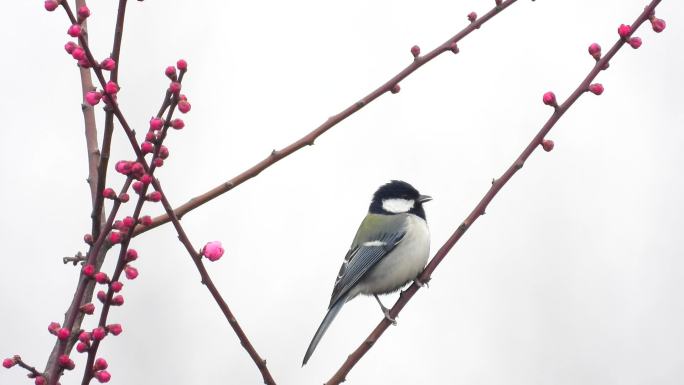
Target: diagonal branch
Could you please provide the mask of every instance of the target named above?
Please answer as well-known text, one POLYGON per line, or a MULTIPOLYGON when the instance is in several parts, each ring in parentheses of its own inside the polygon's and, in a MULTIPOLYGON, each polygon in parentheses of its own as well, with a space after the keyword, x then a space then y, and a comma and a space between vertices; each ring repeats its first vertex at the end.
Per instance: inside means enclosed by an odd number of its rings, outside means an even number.
MULTIPOLYGON (((416 281, 424 283, 429 281, 433 272, 460 238, 480 216, 484 214, 488 205, 502 188, 524 164, 529 157, 542 143, 547 134, 562 116, 578 99, 581 95, 588 91, 591 83, 601 71, 606 69, 609 62, 637 29, 650 17, 661 0, 652 0, 631 26, 631 32, 616 42, 603 58, 597 61, 594 67, 569 97, 559 106, 555 106, 555 111, 519 156, 500 178, 494 180, 489 190, 472 211, 435 255, 416 281)), ((385 317, 376 327, 361 345, 350 355, 344 363, 326 384, 335 385, 345 381, 347 375, 355 365, 370 349, 381 336, 391 323, 385 317)), ((417 292, 423 284, 413 283, 410 287, 401 293, 400 297, 389 312, 390 318, 396 318, 400 312, 408 302, 417 292)))
MULTIPOLYGON (((328 118, 324 123, 303 137, 282 149, 277 151, 273 150, 270 155, 255 165, 229 180, 210 190, 191 199, 186 203, 174 209, 176 216, 181 219, 187 213, 229 191, 257 175, 280 160, 305 147, 313 145, 316 139, 330 129, 387 92, 399 92, 399 82, 407 77, 424 65, 445 52, 451 52, 458 53, 457 43, 499 13, 518 0, 507 0, 502 2, 497 1, 497 5, 484 15, 473 21, 465 28, 436 48, 422 56, 416 56, 413 62, 382 85, 341 112, 328 118)), ((137 226, 134 232, 134 236, 171 221, 169 214, 164 214, 154 218, 150 226, 137 226)))

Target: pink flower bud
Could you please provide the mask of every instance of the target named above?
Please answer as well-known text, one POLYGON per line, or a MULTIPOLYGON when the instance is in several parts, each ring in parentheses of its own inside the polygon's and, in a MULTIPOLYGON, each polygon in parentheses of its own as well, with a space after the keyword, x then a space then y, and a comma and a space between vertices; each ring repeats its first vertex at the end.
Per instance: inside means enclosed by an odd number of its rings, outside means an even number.
POLYGON ((392 86, 391 90, 390 90, 392 94, 396 94, 400 92, 401 88, 399 84, 396 84, 392 86))
POLYGON ((91 264, 87 264, 83 267, 82 272, 83 274, 89 277, 91 277, 94 275, 95 271, 95 266, 91 264))
MULTIPOLYGON (((128 262, 136 260, 138 258, 138 254, 136 250, 134 249, 128 249, 126 255, 126 261, 128 262)), ((141 223, 145 221, 142 220, 146 217, 142 217, 144 218, 141 218, 141 223)))
POLYGON ((91 340, 91 333, 84 331, 82 331, 79 335, 78 339, 82 342, 87 343, 91 340))
POLYGON ((88 343, 80 342, 76 345, 76 350, 80 353, 82 353, 87 352, 89 348, 89 344, 88 343))
POLYGON ((93 237, 92 234, 88 233, 86 233, 83 238, 84 242, 89 245, 92 245, 93 241, 93 237))
POLYGON ((122 221, 125 227, 133 227, 131 226, 135 225, 135 220, 134 218, 130 216, 126 216, 122 221))
POLYGON ((97 371, 106 369, 108 366, 108 365, 107 361, 103 358, 97 358, 94 363, 93 368, 93 370, 97 371))
POLYGON ((657 18, 653 18, 652 20, 651 18, 652 29, 657 33, 659 33, 663 31, 666 27, 666 22, 662 19, 657 18))
POLYGON ((628 37, 630 35, 631 31, 631 26, 629 25, 621 24, 618 29, 618 34, 624 39, 628 37))
POLYGON ((168 158, 169 154, 169 151, 167 147, 163 145, 160 147, 159 156, 160 158, 164 159, 168 158))
POLYGON ((93 106, 97 105, 100 101, 102 97, 102 96, 99 92, 95 91, 90 91, 86 93, 86 98, 85 96, 86 101, 89 105, 93 106))
POLYGON ((81 26, 78 24, 74 24, 70 26, 67 32, 70 36, 75 37, 79 37, 81 33, 81 26))
POLYGON ((176 69, 176 68, 172 66, 168 66, 165 70, 165 75, 171 79, 174 80, 177 78, 176 69))
POLYGON ((121 295, 116 295, 112 297, 111 304, 113 306, 120 306, 124 304, 124 297, 121 295))
POLYGON ((89 9, 86 5, 82 5, 84 6, 79 7, 77 14, 78 13, 79 18, 84 19, 88 18, 91 14, 91 13, 89 9))
POLYGON ((221 242, 217 241, 213 241, 206 244, 202 249, 202 253, 205 257, 211 261, 215 261, 219 259, 223 256, 224 252, 221 242))
POLYGON ((178 94, 180 92, 181 88, 181 83, 174 81, 175 82, 171 82, 168 91, 174 94, 178 94))
POLYGON ((122 283, 119 281, 113 281, 112 283, 111 281, 110 287, 113 292, 117 293, 121 291, 123 287, 123 283, 122 283))
POLYGON ((105 91, 107 94, 112 95, 116 94, 119 90, 119 87, 116 82, 110 81, 105 85, 105 91))
POLYGON ((106 335, 106 331, 105 328, 101 327, 96 327, 98 328, 93 329, 91 333, 92 338, 94 341, 98 341, 104 339, 106 335))
POLYGON ((588 51, 589 53, 594 59, 599 60, 601 57, 601 47, 598 43, 593 43, 589 46, 588 51))
POLYGON ((80 47, 75 47, 72 51, 71 53, 72 57, 76 60, 84 60, 86 59, 86 55, 84 50, 80 47))
POLYGON ((57 335, 57 331, 61 328, 61 325, 59 323, 55 322, 51 322, 48 327, 48 331, 52 334, 57 335))
POLYGON ((139 273, 137 269, 136 268, 129 265, 127 265, 124 269, 125 274, 127 278, 127 279, 132 280, 136 279, 138 277, 139 273))
POLYGON ((64 46, 65 51, 69 54, 71 55, 75 49, 79 47, 75 42, 69 41, 64 46))
POLYGON ((190 103, 185 100, 180 100, 177 105, 180 112, 185 114, 186 113, 190 111, 191 107, 190 103))
POLYGON ((152 202, 159 202, 162 198, 162 194, 158 191, 153 191, 153 192, 147 195, 147 199, 152 202))
POLYGON ((103 303, 106 301, 107 294, 102 290, 99 290, 96 295, 99 301, 103 303))
POLYGON ((140 175, 144 172, 144 168, 141 163, 137 162, 136 162, 131 165, 131 173, 134 174, 140 174, 140 175))
POLYGON ((107 330, 115 336, 118 336, 122 331, 122 326, 119 324, 109 324, 111 325, 107 325, 107 330))
POLYGON ((8 369, 12 367, 16 364, 16 361, 12 358, 7 358, 3 360, 3 367, 7 368, 8 369))
POLYGON ((87 303, 82 305, 81 305, 79 309, 82 312, 86 314, 93 314, 95 309, 95 305, 91 303, 87 303))
POLYGON ((130 174, 132 165, 130 161, 121 160, 116 163, 115 168, 116 171, 124 175, 126 175, 130 174))
POLYGON ((182 59, 179 59, 176 64, 178 69, 182 71, 186 71, 188 65, 186 61, 182 59))
POLYGON ((152 153, 154 150, 154 146, 151 142, 147 141, 146 141, 141 144, 141 150, 143 154, 145 154, 152 153))
POLYGON ((157 141, 157 135, 152 131, 148 131, 145 136, 145 141, 148 141, 153 143, 157 141))
POLYGON ((148 215, 147 215, 140 218, 140 224, 144 226, 149 226, 151 223, 152 225, 152 218, 148 215))
POLYGON ((596 95, 600 95, 603 93, 604 89, 603 85, 599 83, 594 83, 589 86, 589 90, 596 95))
POLYGON ((150 121, 150 129, 153 130, 158 130, 162 128, 164 124, 164 120, 163 119, 154 117, 150 121))
POLYGON ((637 37, 633 37, 628 40, 628 44, 634 49, 638 49, 642 44, 642 42, 641 38, 637 37))
POLYGON ((115 199, 116 197, 116 193, 113 189, 108 187, 104 189, 102 194, 103 196, 104 197, 110 199, 115 199))
POLYGON ((164 163, 164 160, 160 158, 154 158, 153 163, 155 166, 156 167, 162 167, 164 163))
POLYGON ((455 54, 458 54, 460 51, 456 42, 452 42, 450 46, 450 50, 455 54))
POLYGON ((68 370, 71 370, 75 368, 75 363, 65 354, 58 356, 58 362, 59 366, 68 370))
POLYGON ((171 122, 171 127, 178 130, 184 128, 184 122, 182 119, 176 118, 178 119, 173 119, 171 122))
POLYGON ((34 381, 34 384, 37 385, 45 385, 47 382, 44 376, 37 376, 34 381))
POLYGON ((186 95, 182 94, 181 93, 178 97, 178 100, 183 100, 187 101, 187 99, 186 95))
POLYGON ((417 58, 420 54, 420 47, 418 45, 414 45, 411 49, 410 51, 414 58, 417 58))
POLYGON ((546 139, 542 141, 542 146, 544 150, 544 151, 549 152, 554 149, 554 143, 552 140, 548 140, 546 139))
POLYGON ((472 22, 476 21, 477 19, 477 14, 474 12, 470 12, 467 16, 469 21, 472 22))
POLYGON ((152 181, 152 177, 148 174, 146 173, 142 175, 140 179, 140 182, 146 185, 149 185, 152 181))
POLYGON ((108 239, 112 244, 116 244, 122 241, 123 237, 122 233, 113 231, 109 234, 108 239))
POLYGON ((111 58, 105 58, 100 64, 100 68, 101 68, 104 70, 110 71, 114 70, 116 66, 116 61, 111 58))
POLYGON ((44 6, 46 10, 51 12, 55 10, 58 6, 59 5, 56 0, 47 0, 44 2, 44 6))
POLYGON ((94 377, 101 383, 106 383, 110 381, 111 377, 111 375, 105 370, 101 370, 103 371, 99 371, 95 372, 94 377))
POLYGON ((546 92, 543 96, 543 102, 544 104, 552 106, 557 107, 557 105, 556 98, 554 93, 549 91, 550 92, 546 92))
POLYGON ((66 328, 61 328, 57 330, 57 336, 59 340, 63 341, 69 338, 70 334, 70 330, 66 328))
POLYGON ((142 182, 137 181, 132 184, 132 186, 133 190, 137 193, 140 194, 144 186, 142 182))
POLYGON ((118 199, 123 203, 124 203, 128 202, 130 198, 129 194, 125 193, 122 193, 119 197, 118 199))
POLYGON ((100 283, 101 284, 107 283, 109 282, 109 278, 106 273, 102 272, 97 272, 94 277, 96 282, 100 283))

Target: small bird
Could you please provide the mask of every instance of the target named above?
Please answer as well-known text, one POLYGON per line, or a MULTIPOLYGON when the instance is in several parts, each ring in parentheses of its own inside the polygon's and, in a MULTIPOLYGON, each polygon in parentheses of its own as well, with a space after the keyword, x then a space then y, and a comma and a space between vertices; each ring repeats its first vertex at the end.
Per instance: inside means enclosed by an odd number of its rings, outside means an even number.
POLYGON ((362 222, 351 245, 337 276, 326 315, 315 334, 305 354, 302 366, 306 364, 330 325, 345 303, 360 294, 374 295, 387 319, 395 323, 388 311, 377 295, 395 292, 409 282, 414 281, 423 270, 429 257, 430 239, 423 203, 432 200, 430 196, 420 194, 413 186, 403 181, 394 180, 379 187, 373 196, 368 213, 362 222))

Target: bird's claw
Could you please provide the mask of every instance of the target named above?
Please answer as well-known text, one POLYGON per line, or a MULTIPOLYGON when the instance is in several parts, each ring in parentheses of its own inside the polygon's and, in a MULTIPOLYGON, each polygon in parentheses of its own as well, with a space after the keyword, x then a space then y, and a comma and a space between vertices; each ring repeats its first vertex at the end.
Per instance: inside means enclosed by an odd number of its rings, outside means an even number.
POLYGON ((396 326, 397 324, 397 323, 396 319, 395 319, 390 316, 389 309, 386 309, 386 307, 383 311, 385 318, 392 323, 393 326, 396 326))

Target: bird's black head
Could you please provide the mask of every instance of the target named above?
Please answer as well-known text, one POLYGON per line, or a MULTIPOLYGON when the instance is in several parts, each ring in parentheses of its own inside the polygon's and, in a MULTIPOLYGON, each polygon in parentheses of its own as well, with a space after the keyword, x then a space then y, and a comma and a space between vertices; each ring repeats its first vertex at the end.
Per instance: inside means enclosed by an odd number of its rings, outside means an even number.
POLYGON ((426 220, 425 212, 422 204, 432 199, 430 196, 422 195, 412 186, 407 182, 396 180, 390 182, 381 186, 374 194, 369 210, 370 213, 391 215, 395 214, 406 213, 414 214, 426 220))

